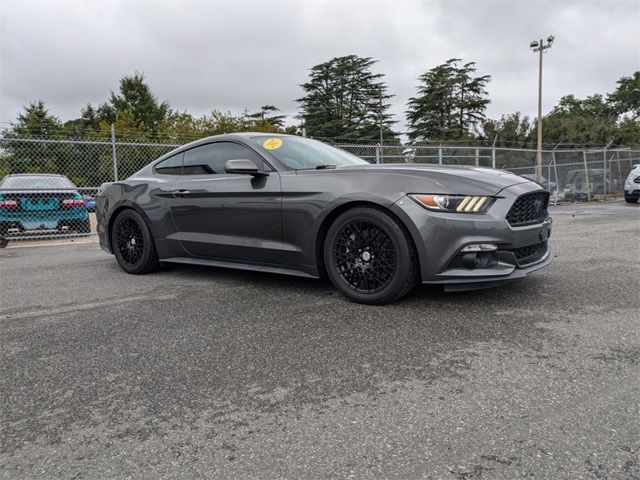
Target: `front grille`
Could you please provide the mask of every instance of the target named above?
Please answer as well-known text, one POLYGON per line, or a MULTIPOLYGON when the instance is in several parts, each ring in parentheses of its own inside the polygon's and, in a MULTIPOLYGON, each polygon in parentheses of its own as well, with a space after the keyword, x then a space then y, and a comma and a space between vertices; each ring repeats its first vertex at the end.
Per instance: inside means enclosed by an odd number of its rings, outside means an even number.
POLYGON ((549 192, 544 191, 540 191, 523 195, 517 198, 506 216, 508 223, 512 226, 522 226, 540 223, 545 220, 548 215, 547 209, 549 200, 549 192))
POLYGON ((636 183, 640 184, 640 176, 639 176, 634 179, 634 183, 636 183))
POLYGON ((548 245, 547 241, 546 241, 532 245, 516 248, 512 250, 520 266, 524 266, 535 262, 543 258, 547 251, 548 245))

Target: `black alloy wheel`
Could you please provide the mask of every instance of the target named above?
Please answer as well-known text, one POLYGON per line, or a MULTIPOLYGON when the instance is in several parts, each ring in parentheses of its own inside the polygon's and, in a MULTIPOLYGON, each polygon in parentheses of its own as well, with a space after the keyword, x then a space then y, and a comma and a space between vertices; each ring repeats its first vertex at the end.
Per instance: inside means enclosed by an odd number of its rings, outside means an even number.
POLYGON ((355 220, 344 225, 338 233, 333 248, 336 270, 338 274, 350 288, 360 293, 371 294, 379 291, 387 285, 394 275, 397 265, 397 252, 389 236, 386 232, 374 223, 355 220))
POLYGON ((159 262, 152 236, 143 218, 135 210, 123 210, 118 215, 113 225, 112 232, 112 249, 119 265, 124 270, 129 273, 136 274, 142 274, 154 271, 159 268, 159 262))
POLYGON ((116 247, 124 262, 129 266, 135 266, 142 260, 144 251, 144 242, 142 230, 139 224, 130 217, 126 216, 119 222, 115 231, 116 243, 116 247))
POLYGON ((370 207, 358 207, 343 213, 330 227, 325 241, 324 256, 328 276, 336 287, 351 300, 362 303, 373 304, 389 303, 403 296, 411 290, 419 278, 417 255, 410 235, 399 221, 381 209, 370 207))

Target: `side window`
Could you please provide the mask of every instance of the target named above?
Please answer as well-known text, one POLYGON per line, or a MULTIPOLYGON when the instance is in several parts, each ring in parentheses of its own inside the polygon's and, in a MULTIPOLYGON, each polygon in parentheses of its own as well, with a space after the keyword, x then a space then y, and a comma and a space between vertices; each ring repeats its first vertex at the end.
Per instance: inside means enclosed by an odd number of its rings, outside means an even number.
POLYGON ((255 163, 260 171, 264 171, 263 161, 260 156, 248 148, 242 145, 230 142, 218 142, 200 146, 192 149, 185 152, 183 170, 183 175, 193 175, 224 174, 226 161, 233 159, 248 159, 255 163))
POLYGON ((183 153, 180 153, 162 161, 155 166, 155 172, 159 174, 170 175, 181 175, 182 171, 183 153))

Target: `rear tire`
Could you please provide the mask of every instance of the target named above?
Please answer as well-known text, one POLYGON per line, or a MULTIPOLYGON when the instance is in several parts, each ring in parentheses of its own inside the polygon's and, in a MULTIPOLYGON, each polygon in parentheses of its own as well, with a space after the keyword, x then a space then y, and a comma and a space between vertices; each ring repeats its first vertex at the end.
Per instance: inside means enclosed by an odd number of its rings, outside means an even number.
POLYGON ((122 269, 131 274, 144 274, 156 271, 160 268, 160 264, 151 232, 142 216, 132 209, 127 209, 120 212, 114 221, 111 233, 111 246, 117 261, 122 269))
POLYGON ((347 211, 339 216, 328 230, 324 245, 324 260, 328 276, 336 288, 350 300, 359 303, 376 305, 391 303, 407 294, 419 281, 418 257, 410 235, 398 221, 383 210, 371 207, 358 207, 347 211))

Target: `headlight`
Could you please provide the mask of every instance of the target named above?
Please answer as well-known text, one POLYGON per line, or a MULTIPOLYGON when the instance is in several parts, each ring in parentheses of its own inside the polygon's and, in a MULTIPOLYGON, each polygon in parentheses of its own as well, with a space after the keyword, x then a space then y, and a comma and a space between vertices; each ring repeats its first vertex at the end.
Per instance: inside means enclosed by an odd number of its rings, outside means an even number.
POLYGON ((412 194, 410 197, 424 207, 430 210, 447 212, 468 213, 480 214, 486 212, 491 205, 496 199, 492 197, 482 196, 448 195, 412 194))

